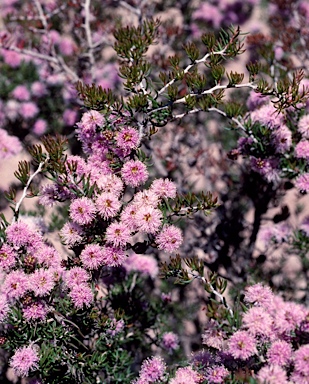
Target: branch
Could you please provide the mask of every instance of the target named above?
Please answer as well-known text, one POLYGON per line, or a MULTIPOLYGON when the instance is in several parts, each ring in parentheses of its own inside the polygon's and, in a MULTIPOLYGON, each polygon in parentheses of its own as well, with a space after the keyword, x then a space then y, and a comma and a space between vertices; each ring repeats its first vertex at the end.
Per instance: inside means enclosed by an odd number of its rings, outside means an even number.
POLYGON ((85 16, 85 21, 83 25, 83 26, 85 30, 87 43, 88 47, 87 48, 87 53, 83 55, 87 57, 88 57, 90 62, 90 71, 92 82, 94 79, 94 69, 95 61, 93 52, 94 50, 94 46, 93 44, 91 31, 90 24, 90 4, 91 0, 85 0, 84 6, 85 16))
POLYGON ((30 176, 26 185, 23 190, 22 196, 21 197, 17 204, 16 203, 14 216, 11 223, 13 223, 17 220, 20 207, 23 201, 26 197, 27 195, 27 191, 32 181, 35 177, 35 176, 41 172, 43 167, 47 162, 49 160, 49 156, 47 156, 47 157, 44 161, 40 163, 36 171, 30 176))

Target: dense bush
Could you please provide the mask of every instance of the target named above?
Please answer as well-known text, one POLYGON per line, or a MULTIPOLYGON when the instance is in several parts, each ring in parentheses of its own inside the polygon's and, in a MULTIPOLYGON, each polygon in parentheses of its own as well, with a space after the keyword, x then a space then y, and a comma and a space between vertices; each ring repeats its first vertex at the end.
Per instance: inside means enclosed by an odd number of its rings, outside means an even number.
POLYGON ((84 1, 10 0, 0 6, 2 18, 0 76, 0 158, 7 167, 10 158, 27 149, 27 159, 19 162, 15 184, 7 186, 0 230, 0 307, 1 383, 15 381, 46 384, 71 383, 309 383, 308 361, 309 355, 308 269, 309 218, 306 211, 306 195, 309 191, 309 133, 308 96, 309 8, 304 1, 273 1, 261 4, 257 1, 162 2, 84 1), (255 16, 258 11, 265 17, 263 22, 255 16), (246 25, 250 19, 251 31, 247 34, 246 25))

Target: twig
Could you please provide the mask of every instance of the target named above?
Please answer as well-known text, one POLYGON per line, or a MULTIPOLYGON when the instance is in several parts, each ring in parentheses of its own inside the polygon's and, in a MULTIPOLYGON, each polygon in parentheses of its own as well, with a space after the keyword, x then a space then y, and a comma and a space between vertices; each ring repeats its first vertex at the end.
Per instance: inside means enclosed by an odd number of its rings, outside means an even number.
POLYGON ((27 191, 32 181, 35 177, 35 176, 41 172, 43 167, 47 162, 49 159, 49 155, 44 161, 40 163, 37 169, 29 178, 25 187, 24 187, 22 195, 20 199, 17 203, 15 207, 15 211, 14 216, 12 220, 12 223, 16 222, 16 220, 17 220, 20 207, 23 201, 26 197, 27 195, 27 191))
POLYGON ((228 304, 225 299, 223 295, 216 290, 203 276, 195 274, 194 271, 192 271, 190 272, 193 277, 203 281, 203 283, 209 287, 213 294, 214 294, 219 298, 221 302, 229 312, 232 317, 234 316, 233 310, 232 309, 228 304))
POLYGON ((83 55, 88 57, 90 62, 90 69, 91 79, 93 82, 94 78, 94 69, 95 61, 93 53, 94 48, 93 44, 91 31, 90 24, 90 6, 91 0, 85 0, 84 6, 85 16, 85 21, 83 25, 83 26, 85 30, 87 43, 88 47, 87 48, 87 54, 83 55))

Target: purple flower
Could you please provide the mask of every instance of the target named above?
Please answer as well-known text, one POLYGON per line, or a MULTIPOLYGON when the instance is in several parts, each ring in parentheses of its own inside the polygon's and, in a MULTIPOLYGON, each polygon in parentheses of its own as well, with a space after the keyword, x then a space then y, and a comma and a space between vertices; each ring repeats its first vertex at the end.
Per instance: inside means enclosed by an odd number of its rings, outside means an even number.
POLYGON ((162 347, 168 351, 169 352, 171 352, 179 348, 179 339, 177 335, 173 332, 165 332, 162 336, 162 347))
POLYGON ((24 376, 22 377, 28 376, 30 370, 38 369, 38 366, 39 358, 38 354, 33 347, 34 346, 30 346, 26 347, 22 347, 16 350, 14 355, 13 356, 10 361, 10 365, 18 376, 24 376))
POLYGON ((163 380, 166 368, 166 365, 161 357, 153 357, 152 358, 146 359, 142 364, 140 372, 140 378, 144 380, 149 383, 151 383, 155 382, 159 380, 163 380))

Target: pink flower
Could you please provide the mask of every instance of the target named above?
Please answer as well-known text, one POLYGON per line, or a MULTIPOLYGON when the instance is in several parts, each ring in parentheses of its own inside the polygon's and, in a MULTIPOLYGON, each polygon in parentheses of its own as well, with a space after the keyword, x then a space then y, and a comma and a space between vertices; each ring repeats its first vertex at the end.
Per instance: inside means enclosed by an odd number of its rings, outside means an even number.
POLYGON ((65 272, 64 279, 65 283, 68 287, 72 289, 74 285, 78 285, 81 283, 85 283, 90 280, 91 276, 90 275, 84 268, 78 267, 73 267, 73 268, 65 272))
POLYGON ((32 129, 33 133, 39 136, 43 135, 46 132, 47 128, 47 124, 46 120, 42 119, 38 119, 34 124, 32 129))
POLYGON ((124 164, 122 169, 121 172, 122 178, 126 184, 132 187, 136 187, 141 185, 145 183, 149 176, 146 165, 141 162, 142 161, 136 160, 130 160, 124 164))
POLYGON ((302 135, 303 138, 308 139, 309 139, 309 116, 308 114, 303 116, 299 119, 298 128, 298 130, 302 135))
POLYGON ((255 338, 247 332, 245 331, 236 331, 230 338, 228 342, 228 350, 231 355, 235 358, 239 358, 240 359, 245 360, 257 353, 256 344, 255 338))
POLYGON ((86 225, 91 223, 95 217, 96 209, 96 208, 92 200, 86 197, 82 197, 75 200, 71 203, 70 208, 70 218, 75 222, 80 225, 86 225))
POLYGON ((210 347, 220 350, 223 348, 224 337, 223 336, 223 332, 220 328, 218 323, 212 319, 210 319, 206 325, 205 331, 202 335, 202 343, 210 347))
POLYGON ((0 128, 0 160, 8 158, 16 155, 17 154, 22 151, 22 147, 21 143, 17 137, 8 135, 8 134, 4 129, 0 128))
POLYGON ((74 41, 73 41, 71 37, 68 37, 64 36, 66 37, 61 37, 59 44, 59 49, 60 53, 67 56, 71 56, 76 50, 76 45, 74 41))
POLYGON ((250 113, 250 118, 252 122, 257 122, 271 129, 274 129, 279 127, 284 124, 284 118, 282 114, 278 114, 278 112, 275 108, 271 102, 268 104, 262 105, 260 108, 255 110, 250 113))
POLYGON ((216 29, 220 28, 220 26, 223 20, 223 16, 222 14, 216 5, 207 3, 208 2, 203 2, 196 11, 193 12, 192 17, 195 20, 204 20, 213 24, 216 29))
POLYGON ((24 376, 22 377, 28 376, 29 372, 29 371, 34 370, 40 368, 38 367, 39 357, 33 346, 29 346, 25 347, 25 346, 16 350, 14 355, 13 356, 10 361, 10 365, 18 376, 24 376))
POLYGON ((51 207, 54 205, 57 200, 59 192, 56 184, 46 184, 40 188, 40 191, 39 204, 47 207, 51 207))
POLYGON ((9 311, 9 306, 6 294, 0 293, 0 325, 5 320, 7 315, 9 311))
POLYGON ((29 275, 29 286, 36 296, 43 296, 49 293, 53 289, 55 285, 54 276, 53 270, 45 269, 40 268, 42 269, 37 269, 33 274, 29 275))
POLYGON ((19 112, 23 118, 28 119, 34 118, 39 112, 39 110, 36 104, 32 102, 23 102, 21 104, 19 112))
POLYGON ((144 360, 141 367, 140 374, 140 378, 144 380, 149 383, 152 383, 156 381, 163 380, 166 368, 166 365, 161 357, 152 357, 152 358, 144 360))
POLYGON ((23 58, 21 54, 13 51, 2 49, 1 51, 2 57, 3 55, 4 62, 13 68, 15 68, 19 67, 22 61, 22 57, 23 58))
POLYGON ((12 95, 13 97, 20 101, 28 101, 30 98, 30 93, 27 88, 27 87, 23 85, 20 85, 14 88, 16 89, 13 90, 12 95))
POLYGON ((264 159, 252 157, 250 157, 250 163, 253 170, 254 171, 258 173, 262 176, 263 176, 266 181, 270 183, 271 182, 277 182, 279 179, 279 172, 277 168, 277 163, 276 159, 264 159))
POLYGON ((276 365, 272 365, 268 366, 268 365, 260 369, 260 370, 257 375, 258 383, 261 384, 267 383, 268 384, 288 384, 287 375, 286 371, 280 367, 276 365))
POLYGON ((157 207, 160 201, 159 202, 159 198, 158 194, 157 194, 150 189, 149 190, 145 190, 138 192, 134 195, 134 198, 133 203, 138 206, 148 206, 157 207))
POLYGON ((31 86, 31 91, 33 95, 37 97, 41 97, 45 95, 46 95, 47 92, 45 84, 39 81, 35 81, 31 86))
POLYGON ((296 327, 299 327, 301 323, 305 320, 307 313, 307 309, 302 305, 291 302, 282 302, 280 307, 277 309, 275 319, 276 319, 275 324, 275 329, 280 333, 285 333, 289 332, 294 331, 296 327))
POLYGON ((97 111, 93 110, 92 110, 83 114, 81 122, 77 125, 82 129, 80 130, 86 130, 95 131, 96 127, 101 127, 104 123, 104 117, 102 114, 97 111))
POLYGON ((102 192, 115 194, 113 195, 118 198, 121 194, 123 190, 123 183, 121 179, 117 176, 110 174, 106 174, 95 180, 97 184, 97 185, 102 191, 102 192))
POLYGON ((251 91, 248 98, 246 102, 246 105, 251 112, 264 104, 265 104, 269 102, 269 98, 267 95, 266 97, 261 95, 261 94, 254 92, 256 91, 251 91))
POLYGON ((64 112, 62 117, 65 124, 69 126, 73 126, 75 123, 77 119, 77 111, 70 109, 66 109, 64 112))
POLYGON ((29 286, 28 281, 29 283, 28 275, 21 271, 11 271, 6 277, 5 281, 2 286, 1 288, 1 292, 7 295, 8 298, 17 299, 21 298, 27 291, 29 286))
POLYGON ((168 179, 157 179, 155 180, 154 180, 150 188, 159 198, 175 198, 176 196, 176 184, 168 179))
POLYGON ((9 271, 16 263, 16 259, 18 255, 16 253, 12 247, 11 247, 7 244, 3 244, 0 250, 0 268, 4 269, 5 271, 9 271))
POLYGON ((206 375, 207 383, 212 384, 219 384, 224 383, 226 377, 229 375, 229 371, 223 366, 213 366, 215 367, 208 368, 206 371, 206 375))
POLYGON ((35 302, 23 308, 23 314, 24 318, 28 321, 33 320, 45 320, 48 313, 48 309, 45 304, 44 304, 40 302, 35 302))
POLYGON ((78 244, 82 242, 83 237, 82 236, 83 232, 81 227, 76 223, 72 222, 67 222, 60 231, 60 235, 61 239, 65 244, 69 246, 73 246, 78 244))
POLYGON ((131 239, 131 232, 129 228, 127 226, 120 222, 120 223, 115 222, 115 223, 110 224, 108 228, 106 230, 106 241, 116 247, 124 247, 131 239))
POLYGON ((169 381, 169 384, 184 384, 182 383, 191 384, 195 384, 200 383, 201 376, 189 366, 186 367, 180 368, 177 369, 177 370, 174 378, 169 381))
POLYGON ((288 127, 285 125, 281 125, 280 127, 274 130, 271 136, 272 142, 274 146, 277 153, 283 153, 287 152, 290 148, 292 144, 292 134, 288 127))
POLYGON ((102 194, 98 196, 95 202, 98 212, 102 217, 106 220, 115 216, 116 216, 121 207, 121 203, 113 193, 102 193, 102 194))
POLYGON ((183 238, 181 230, 177 227, 173 225, 166 225, 158 235, 157 235, 155 240, 158 246, 158 249, 171 253, 175 251, 179 248, 183 241, 183 238))
POLYGON ((295 186, 300 192, 304 192, 308 193, 309 191, 309 173, 305 173, 298 176, 295 181, 295 186))
POLYGON ((248 333, 254 336, 259 335, 270 336, 272 332, 272 326, 273 320, 271 316, 261 307, 253 307, 248 310, 243 316, 243 326, 248 329, 248 333))
POLYGON ((124 128, 117 134, 116 141, 118 147, 125 151, 125 154, 129 154, 131 150, 137 148, 138 145, 140 140, 138 131, 134 128, 130 127, 125 127, 127 128, 124 128))
POLYGON ((309 160, 309 140, 302 140, 296 145, 295 150, 295 157, 298 158, 303 158, 307 160, 309 160))
POLYGON ((257 305, 266 308, 272 303, 274 295, 273 294, 271 290, 268 286, 265 286, 260 283, 250 286, 245 289, 245 301, 248 303, 257 305))
POLYGON ((175 333, 171 332, 165 332, 162 337, 162 347, 168 351, 171 352, 179 348, 179 339, 177 335, 175 333))
POLYGON ((42 245, 42 236, 37 232, 31 229, 28 224, 27 224, 22 221, 19 221, 14 223, 7 227, 6 231, 7 241, 11 243, 15 246, 18 247, 31 245, 33 249, 37 245, 42 245))
POLYGON ((268 362, 269 363, 273 365, 283 366, 289 363, 292 353, 292 348, 290 344, 283 340, 278 340, 274 342, 273 342, 267 352, 268 362))
POLYGON ((103 248, 101 247, 97 244, 87 244, 83 250, 80 255, 80 258, 85 268, 89 269, 91 270, 96 269, 103 265, 104 259, 104 255, 103 248))
POLYGON ((136 214, 136 222, 138 230, 139 230, 146 233, 155 234, 159 229, 162 223, 161 221, 162 219, 162 212, 158 209, 154 208, 150 206, 142 206, 136 214))
POLYGON ((294 361, 295 371, 305 376, 309 377, 309 344, 308 344, 301 346, 294 354, 294 361))
POLYGON ((144 275, 148 275, 153 278, 154 278, 158 275, 159 271, 158 264, 157 260, 152 256, 148 255, 141 255, 137 254, 133 253, 135 254, 130 255, 125 261, 123 265, 126 270, 128 273, 132 271, 137 271, 144 275))
POLYGON ((77 285, 74 285, 72 288, 69 294, 70 297, 75 307, 80 309, 84 306, 89 307, 93 301, 93 294, 92 290, 87 284, 83 283, 77 285))
POLYGON ((44 244, 39 248, 35 254, 36 257, 39 264, 43 265, 49 268, 52 267, 57 267, 61 264, 62 258, 60 254, 54 247, 44 244))
POLYGON ((120 218, 122 223, 127 226, 130 231, 133 232, 137 229, 136 218, 136 214, 139 208, 136 204, 132 203, 134 204, 130 203, 122 212, 120 218))
POLYGON ((104 264, 109 267, 114 267, 122 265, 126 258, 127 257, 123 249, 115 247, 106 246, 105 248, 104 246, 104 264))

